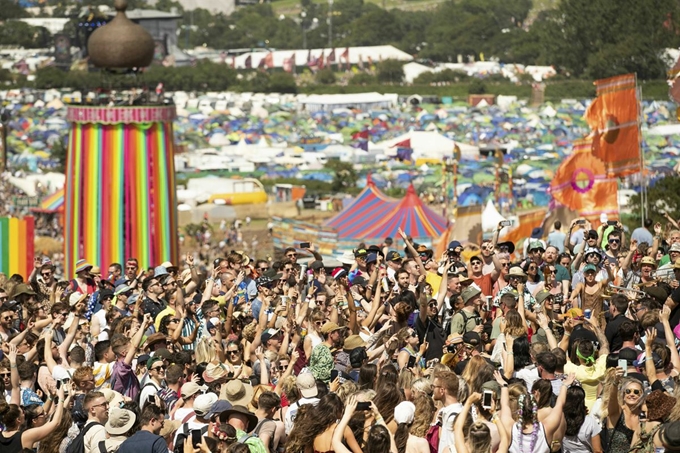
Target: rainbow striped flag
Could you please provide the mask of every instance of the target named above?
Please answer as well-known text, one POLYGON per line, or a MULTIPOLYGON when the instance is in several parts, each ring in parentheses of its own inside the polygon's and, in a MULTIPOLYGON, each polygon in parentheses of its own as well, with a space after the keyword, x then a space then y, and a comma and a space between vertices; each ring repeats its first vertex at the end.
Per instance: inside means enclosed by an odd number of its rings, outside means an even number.
POLYGON ((14 274, 21 274, 26 280, 33 269, 35 229, 34 231, 34 217, 28 216, 22 219, 7 217, 0 217, 0 271, 8 277, 14 274))

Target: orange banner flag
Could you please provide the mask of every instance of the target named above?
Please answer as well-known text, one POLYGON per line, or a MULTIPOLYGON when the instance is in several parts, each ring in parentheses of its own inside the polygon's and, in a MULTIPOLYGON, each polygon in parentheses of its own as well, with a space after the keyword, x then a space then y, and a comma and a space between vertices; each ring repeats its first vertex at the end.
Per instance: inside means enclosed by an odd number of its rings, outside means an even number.
POLYGON ((579 213, 587 213, 597 211, 605 211, 618 210, 618 204, 617 195, 618 187, 616 178, 607 175, 604 162, 593 155, 593 138, 589 137, 575 141, 572 153, 558 168, 550 186, 550 192, 555 200, 565 206, 579 213))
POLYGON ((588 108, 584 116, 593 131, 594 136, 593 147, 593 154, 605 163, 606 174, 619 177, 636 173, 640 171, 640 146, 638 120, 638 102, 636 90, 636 81, 634 73, 595 81, 598 96, 588 108))
POLYGON ((530 237, 533 229, 542 226, 544 219, 549 211, 546 207, 525 212, 518 214, 518 222, 516 227, 515 227, 500 239, 501 242, 512 241, 519 249, 520 242, 530 237))

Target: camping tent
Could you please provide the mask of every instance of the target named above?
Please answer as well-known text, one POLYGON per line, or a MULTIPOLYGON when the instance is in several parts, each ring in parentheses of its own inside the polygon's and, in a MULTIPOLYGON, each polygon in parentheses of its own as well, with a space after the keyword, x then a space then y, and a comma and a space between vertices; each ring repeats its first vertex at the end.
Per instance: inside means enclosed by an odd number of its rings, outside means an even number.
POLYGON ((446 219, 437 214, 424 204, 422 200, 418 197, 412 184, 410 184, 407 190, 406 196, 399 202, 394 205, 391 210, 382 216, 382 220, 376 223, 371 223, 369 228, 363 232, 360 237, 371 238, 375 238, 396 237, 400 228, 409 236, 415 238, 431 238, 438 237, 446 230, 447 224, 446 219))
POLYGON ((397 201, 388 197, 377 188, 370 175, 368 175, 366 187, 360 193, 346 208, 337 215, 327 221, 325 225, 334 229, 338 234, 338 238, 356 238, 367 237, 362 233, 375 224, 382 221, 387 213, 391 211, 397 201))
POLYGON ((395 145, 410 140, 410 147, 413 149, 415 158, 423 157, 440 159, 444 157, 452 157, 455 145, 458 143, 463 159, 476 159, 479 154, 479 147, 456 142, 435 131, 411 131, 392 139, 381 142, 375 145, 380 147, 389 155, 396 155, 397 149, 395 145))

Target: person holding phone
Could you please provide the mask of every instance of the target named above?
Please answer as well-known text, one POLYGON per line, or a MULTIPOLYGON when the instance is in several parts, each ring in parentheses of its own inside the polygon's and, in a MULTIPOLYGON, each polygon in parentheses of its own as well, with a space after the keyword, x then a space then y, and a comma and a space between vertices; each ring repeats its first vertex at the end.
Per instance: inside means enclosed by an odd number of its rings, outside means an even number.
POLYGON ((165 376, 166 367, 161 357, 153 357, 147 360, 147 366, 149 378, 144 386, 141 390, 139 399, 140 409, 143 409, 148 402, 150 397, 155 401, 155 397, 158 391, 163 387, 163 383, 165 376))

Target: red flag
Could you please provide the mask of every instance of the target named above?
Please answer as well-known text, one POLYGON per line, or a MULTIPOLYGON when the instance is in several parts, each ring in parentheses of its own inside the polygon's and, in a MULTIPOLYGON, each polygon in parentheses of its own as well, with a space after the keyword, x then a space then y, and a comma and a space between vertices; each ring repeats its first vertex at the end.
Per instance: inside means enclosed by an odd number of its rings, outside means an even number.
POLYGON ((327 61, 328 65, 330 65, 335 62, 335 49, 333 48, 329 55, 328 54, 327 61))
POLYGON ((252 67, 252 56, 250 55, 249 54, 245 60, 244 65, 244 67, 247 69, 251 69, 252 67))
POLYGON ((343 53, 340 56, 339 60, 341 61, 344 59, 346 63, 346 66, 348 70, 350 69, 349 52, 349 47, 347 47, 343 53))
POLYGON ((295 65, 295 53, 294 53, 289 57, 290 58, 284 59, 283 66, 284 71, 288 72, 292 72, 295 65))
POLYGON ((397 147, 404 148, 411 148, 410 138, 405 140, 404 140, 393 145, 390 147, 393 148, 397 147))
POLYGON ((618 177, 626 176, 640 171, 640 143, 638 117, 638 104, 635 74, 629 74, 596 81, 597 97, 588 108, 584 117, 594 132, 593 155, 602 160, 605 164, 607 174, 618 177))
POLYGON ((274 66, 273 56, 273 52, 269 52, 262 61, 265 68, 273 68, 274 66))
POLYGON ((367 130, 362 130, 364 131, 357 132, 352 135, 352 139, 355 140, 359 139, 363 139, 367 140, 369 137, 369 131, 367 130))

